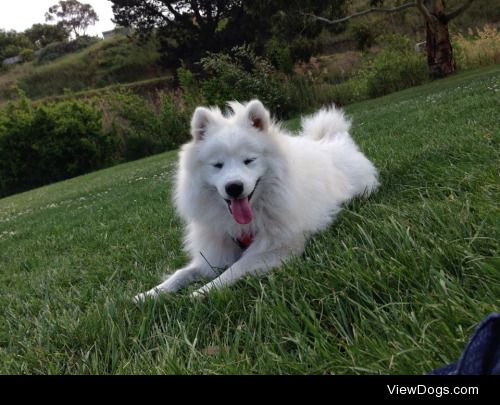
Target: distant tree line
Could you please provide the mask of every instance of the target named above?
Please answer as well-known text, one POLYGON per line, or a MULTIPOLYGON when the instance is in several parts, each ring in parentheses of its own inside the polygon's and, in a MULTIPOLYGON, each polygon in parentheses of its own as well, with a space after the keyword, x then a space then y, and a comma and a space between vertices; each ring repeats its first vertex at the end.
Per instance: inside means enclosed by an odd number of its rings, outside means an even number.
POLYGON ((55 24, 46 24, 38 23, 23 32, 9 31, 0 29, 0 62, 5 59, 13 56, 22 55, 27 55, 52 43, 66 41, 72 36, 77 38, 85 34, 86 29, 91 25, 98 21, 98 17, 91 5, 82 3, 76 0, 63 0, 58 3, 50 7, 45 16, 46 21, 51 22, 55 22, 55 24))
POLYGON ((55 42, 66 41, 69 35, 66 30, 56 25, 42 24, 35 24, 31 27, 23 32, 9 31, 0 29, 0 62, 7 58, 18 55, 27 50, 34 51, 42 48, 51 43, 55 42))

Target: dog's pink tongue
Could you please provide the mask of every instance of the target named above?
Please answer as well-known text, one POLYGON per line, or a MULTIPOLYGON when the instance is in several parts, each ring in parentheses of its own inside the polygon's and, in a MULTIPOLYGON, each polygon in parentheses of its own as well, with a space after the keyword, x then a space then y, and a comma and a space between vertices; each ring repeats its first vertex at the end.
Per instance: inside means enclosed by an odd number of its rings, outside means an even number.
POLYGON ((231 208, 232 214, 235 220, 240 224, 249 224, 252 220, 253 215, 249 203, 248 197, 243 198, 231 200, 231 208))

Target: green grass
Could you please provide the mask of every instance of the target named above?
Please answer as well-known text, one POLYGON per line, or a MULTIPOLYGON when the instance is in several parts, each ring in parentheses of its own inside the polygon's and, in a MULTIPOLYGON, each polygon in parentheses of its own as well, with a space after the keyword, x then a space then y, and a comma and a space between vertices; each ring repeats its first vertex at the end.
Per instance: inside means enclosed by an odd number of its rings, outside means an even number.
POLYGON ((232 287, 193 302, 188 296, 189 290, 137 307, 130 302, 132 295, 156 285, 162 275, 184 264, 187 257, 180 251, 182 225, 171 206, 169 192, 177 154, 173 152, 130 163, 0 200, 0 373, 250 373, 421 374, 458 358, 475 325, 487 314, 500 309, 499 211, 500 67, 467 73, 378 99, 350 106, 347 110, 353 119, 353 134, 362 149, 380 168, 382 187, 369 201, 355 201, 343 211, 334 225, 311 240, 304 255, 290 262, 263 279, 248 278, 232 287))

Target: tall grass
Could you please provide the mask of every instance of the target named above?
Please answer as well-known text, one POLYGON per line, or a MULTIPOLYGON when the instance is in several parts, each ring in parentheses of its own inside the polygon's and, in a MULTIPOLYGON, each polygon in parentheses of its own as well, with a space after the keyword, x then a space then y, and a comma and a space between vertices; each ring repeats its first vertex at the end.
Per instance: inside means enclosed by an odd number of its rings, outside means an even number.
POLYGON ((486 25, 481 29, 468 29, 468 37, 458 33, 454 38, 454 42, 456 46, 456 57, 459 68, 463 69, 467 69, 496 64, 500 64, 500 31, 490 25, 486 25))

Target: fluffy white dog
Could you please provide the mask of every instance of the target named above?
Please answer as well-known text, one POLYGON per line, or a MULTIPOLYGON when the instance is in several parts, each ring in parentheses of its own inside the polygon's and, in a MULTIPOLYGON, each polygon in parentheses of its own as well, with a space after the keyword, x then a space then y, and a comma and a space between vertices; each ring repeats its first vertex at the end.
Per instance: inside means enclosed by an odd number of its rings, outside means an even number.
POLYGON ((212 280, 192 294, 197 295, 232 284, 247 274, 262 275, 292 256, 302 253, 308 236, 327 227, 340 210, 343 203, 357 196, 367 196, 378 187, 377 170, 358 148, 349 134, 350 123, 341 112, 333 108, 322 109, 312 116, 303 118, 301 136, 294 136, 287 133, 271 120, 269 113, 260 101, 254 100, 244 105, 236 102, 228 103, 234 113, 225 115, 217 108, 198 107, 194 113, 191 124, 192 141, 182 147, 176 181, 175 201, 178 212, 187 224, 185 246, 191 257, 191 262, 154 288, 135 297, 137 301, 164 292, 173 292, 200 278, 212 280), (213 269, 226 269, 221 275, 213 269))

